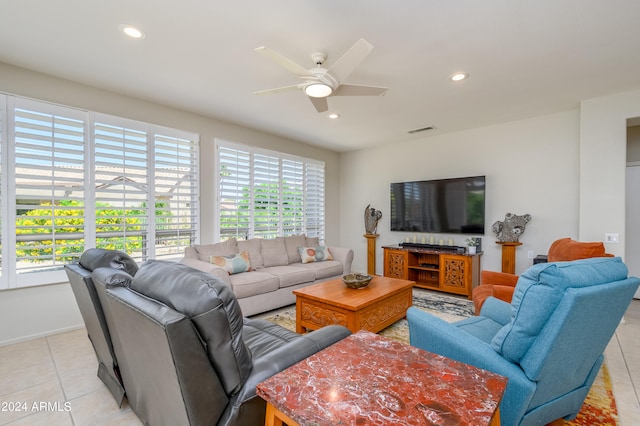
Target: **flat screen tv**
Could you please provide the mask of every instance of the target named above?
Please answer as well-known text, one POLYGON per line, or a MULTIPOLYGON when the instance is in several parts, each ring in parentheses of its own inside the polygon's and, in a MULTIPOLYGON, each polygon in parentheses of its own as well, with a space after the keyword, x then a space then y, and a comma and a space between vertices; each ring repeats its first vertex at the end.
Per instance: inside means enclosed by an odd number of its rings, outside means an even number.
POLYGON ((390 231, 400 231, 426 233, 441 233, 484 234, 485 216, 485 176, 393 183, 390 184, 390 231))

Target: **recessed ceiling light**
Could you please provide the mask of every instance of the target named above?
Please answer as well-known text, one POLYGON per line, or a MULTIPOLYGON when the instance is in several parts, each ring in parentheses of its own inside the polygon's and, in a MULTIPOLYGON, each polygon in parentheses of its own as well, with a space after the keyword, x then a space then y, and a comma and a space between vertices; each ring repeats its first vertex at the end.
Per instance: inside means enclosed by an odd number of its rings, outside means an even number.
POLYGON ((337 119, 341 116, 339 114, 335 113, 330 113, 328 116, 328 118, 333 119, 337 119))
POLYGON ((469 75, 466 73, 455 73, 451 75, 450 78, 453 81, 460 81, 465 79, 468 78, 469 75))
POLYGON ((132 38, 138 39, 142 39, 146 38, 146 34, 138 28, 134 26, 126 24, 121 24, 119 27, 122 32, 128 36, 132 38))

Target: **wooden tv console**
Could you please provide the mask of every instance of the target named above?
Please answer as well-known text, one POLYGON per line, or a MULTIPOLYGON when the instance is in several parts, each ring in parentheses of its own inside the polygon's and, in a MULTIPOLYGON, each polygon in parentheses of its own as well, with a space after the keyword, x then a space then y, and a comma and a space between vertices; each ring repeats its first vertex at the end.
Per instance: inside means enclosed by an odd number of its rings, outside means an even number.
POLYGON ((415 281, 417 287, 441 291, 449 293, 464 295, 471 299, 472 289, 480 284, 480 260, 482 252, 476 254, 460 253, 454 249, 445 249, 430 247, 398 246, 383 246, 384 252, 384 276, 398 278, 415 281))

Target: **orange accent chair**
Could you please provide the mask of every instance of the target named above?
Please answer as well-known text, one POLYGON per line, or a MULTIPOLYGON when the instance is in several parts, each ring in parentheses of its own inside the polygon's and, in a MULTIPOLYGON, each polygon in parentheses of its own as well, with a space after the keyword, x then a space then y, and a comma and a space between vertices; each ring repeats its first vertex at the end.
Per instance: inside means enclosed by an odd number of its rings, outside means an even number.
MULTIPOLYGON (((481 271, 481 284, 472 291, 472 298, 475 308, 475 314, 478 315, 485 300, 491 295, 510 304, 519 275, 492 271, 481 271)), ((605 252, 604 244, 601 242, 583 242, 575 241, 570 238, 564 238, 554 241, 549 249, 547 257, 547 262, 570 261, 595 257, 612 257, 613 255, 605 252)))

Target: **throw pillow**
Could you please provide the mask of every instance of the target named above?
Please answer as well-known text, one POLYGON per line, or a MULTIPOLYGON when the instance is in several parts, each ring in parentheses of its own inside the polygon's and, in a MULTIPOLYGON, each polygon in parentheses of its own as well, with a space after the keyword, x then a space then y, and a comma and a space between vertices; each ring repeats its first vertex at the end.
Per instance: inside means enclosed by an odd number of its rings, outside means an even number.
POLYGON ((329 260, 333 260, 333 256, 332 256, 328 247, 322 246, 317 246, 313 247, 299 247, 298 250, 300 254, 302 264, 303 263, 308 263, 324 261, 329 260))
POLYGON ((210 263, 223 268, 229 275, 244 272, 250 271, 250 264, 249 255, 247 251, 243 251, 239 253, 232 256, 211 256, 210 263))

